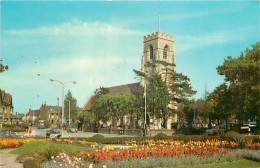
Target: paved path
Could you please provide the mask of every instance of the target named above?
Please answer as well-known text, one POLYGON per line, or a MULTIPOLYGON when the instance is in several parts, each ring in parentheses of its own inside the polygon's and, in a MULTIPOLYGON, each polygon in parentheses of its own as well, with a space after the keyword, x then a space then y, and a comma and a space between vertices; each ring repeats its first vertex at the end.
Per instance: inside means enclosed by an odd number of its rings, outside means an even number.
POLYGON ((22 168, 23 166, 23 164, 16 162, 16 157, 19 156, 15 154, 11 154, 8 152, 15 150, 13 149, 8 149, 4 150, 0 150, 0 168, 22 168))

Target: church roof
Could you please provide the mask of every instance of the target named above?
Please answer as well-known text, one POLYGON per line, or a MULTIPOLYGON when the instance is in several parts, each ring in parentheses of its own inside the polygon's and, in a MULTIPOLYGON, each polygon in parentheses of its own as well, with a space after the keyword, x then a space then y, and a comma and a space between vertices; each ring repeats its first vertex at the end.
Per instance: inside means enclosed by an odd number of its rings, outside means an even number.
POLYGON ((116 94, 121 94, 119 93, 126 94, 133 94, 133 91, 137 89, 140 85, 140 83, 132 83, 130 84, 115 86, 108 88, 107 89, 109 90, 109 94, 113 95, 116 94))
POLYGON ((83 107, 83 110, 87 110, 87 111, 91 110, 91 103, 94 97, 92 96, 90 96, 90 97, 87 101, 83 107))
MULTIPOLYGON (((140 85, 139 81, 138 83, 134 83, 122 85, 105 88, 108 89, 108 94, 114 95, 115 94, 128 94, 128 95, 136 93, 133 91, 136 91, 140 85)), ((91 103, 94 97, 92 96, 91 95, 83 107, 83 110, 89 110, 87 111, 91 110, 91 103)))

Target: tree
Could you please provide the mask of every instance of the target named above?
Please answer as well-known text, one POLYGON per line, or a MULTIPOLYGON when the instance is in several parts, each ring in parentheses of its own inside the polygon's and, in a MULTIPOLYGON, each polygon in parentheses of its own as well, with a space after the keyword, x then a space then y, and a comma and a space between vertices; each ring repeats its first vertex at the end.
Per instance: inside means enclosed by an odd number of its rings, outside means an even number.
MULTIPOLYGON (((93 113, 95 114, 96 120, 97 121, 101 121, 105 122, 112 118, 114 124, 114 128, 118 127, 117 126, 117 122, 120 118, 121 122, 123 117, 126 115, 133 115, 135 111, 136 98, 134 95, 120 94, 111 95, 109 94, 97 94, 94 100, 93 105, 93 113)), ((97 92, 100 93, 102 92, 97 92)))
POLYGON ((70 118, 73 120, 75 120, 77 116, 77 100, 73 97, 71 92, 70 91, 69 89, 68 92, 65 96, 64 105, 65 105, 64 108, 64 115, 68 120, 69 116, 69 102, 70 104, 70 118))
MULTIPOLYGON (((171 103, 177 102, 178 103, 183 102, 196 93, 196 91, 192 90, 192 88, 189 82, 190 80, 189 78, 181 73, 177 73, 175 70, 175 64, 169 63, 165 61, 155 61, 155 65, 154 63, 146 63, 148 64, 144 65, 152 68, 159 67, 159 69, 162 69, 161 74, 161 78, 165 85, 161 85, 162 87, 167 86, 163 89, 165 89, 164 96, 168 97, 167 96, 167 93, 170 97, 170 101, 167 105, 171 103)), ((134 69, 135 74, 140 77, 145 79, 149 83, 150 78, 154 78, 151 76, 155 76, 159 74, 157 74, 149 75, 145 73, 135 70, 134 69)), ((166 126, 167 124, 168 116, 169 116, 177 111, 173 109, 168 108, 164 113, 165 117, 164 121, 165 121, 164 125, 166 126)), ((153 108, 149 110, 153 111, 153 108)))
POLYGON ((211 127, 211 114, 210 114, 212 106, 212 102, 213 101, 209 100, 209 93, 205 88, 205 91, 202 99, 201 97, 197 102, 197 111, 199 116, 203 118, 203 123, 207 123, 207 119, 209 119, 209 123, 208 126, 211 127))
POLYGON ((95 124, 95 121, 93 113, 91 113, 87 111, 79 111, 77 115, 77 119, 83 124, 82 128, 83 127, 87 124, 88 124, 88 126, 95 124))
POLYGON ((1 64, 2 60, 0 60, 0 73, 4 72, 4 71, 8 70, 8 66, 6 65, 5 67, 2 63, 1 64))
POLYGON ((217 119, 217 122, 220 123, 220 120, 224 120, 226 124, 226 128, 227 128, 228 122, 228 118, 231 117, 233 109, 232 106, 232 98, 231 91, 227 84, 225 83, 224 83, 219 86, 209 95, 209 99, 213 102, 212 111, 212 115, 213 119, 217 119))
POLYGON ((160 118, 165 120, 164 122, 164 126, 166 126, 167 115, 168 109, 167 107, 170 103, 170 96, 166 82, 164 82, 159 74, 156 74, 148 77, 147 94, 147 99, 148 111, 149 111, 151 116, 155 116, 156 118, 160 118))
POLYGON ((258 42, 254 45, 252 45, 252 49, 246 49, 245 52, 241 52, 241 55, 237 58, 233 58, 229 56, 225 59, 223 64, 217 67, 217 71, 219 75, 223 75, 225 78, 225 80, 229 86, 230 92, 232 96, 232 104, 237 118, 241 124, 249 119, 256 120, 258 124, 258 129, 260 125, 259 123, 260 103, 259 95, 260 85, 259 77, 260 67, 260 60, 259 62, 260 54, 260 42, 258 42))

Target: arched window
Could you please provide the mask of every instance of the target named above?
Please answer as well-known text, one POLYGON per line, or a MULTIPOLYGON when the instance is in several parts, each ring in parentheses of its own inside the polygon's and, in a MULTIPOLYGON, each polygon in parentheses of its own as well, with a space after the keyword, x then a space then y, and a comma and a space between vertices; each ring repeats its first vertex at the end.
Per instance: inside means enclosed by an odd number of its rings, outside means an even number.
POLYGON ((151 44, 150 46, 150 50, 149 48, 150 52, 150 59, 153 59, 153 48, 151 44))
POLYGON ((168 46, 166 45, 164 48, 163 55, 163 59, 167 59, 168 46))

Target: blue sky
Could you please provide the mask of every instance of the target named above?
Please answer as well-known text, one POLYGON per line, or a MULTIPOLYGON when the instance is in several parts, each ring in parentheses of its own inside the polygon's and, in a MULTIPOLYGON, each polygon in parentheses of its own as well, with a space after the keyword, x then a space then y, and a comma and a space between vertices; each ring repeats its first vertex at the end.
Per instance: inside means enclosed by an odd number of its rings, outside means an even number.
MULTIPOLYGON (((61 97, 61 87, 59 83, 49 82, 50 77, 64 82, 73 80, 77 81, 77 85, 69 84, 65 86, 66 93, 69 88, 73 95, 78 101, 78 106, 82 107, 94 90, 101 86, 107 87, 136 82, 135 76, 132 69, 140 69, 143 49, 143 36, 156 32, 158 23, 158 1, 126 1, 101 1, 97 2, 81 1, 76 2, 68 1, 1 1, 1 54, 0 59, 4 60, 3 64, 9 66, 9 70, 0 75, 0 88, 13 95, 14 112, 22 113, 30 106, 34 109, 38 109, 44 101, 49 105, 57 105, 57 97, 61 97)), ((202 97, 205 87, 210 91, 223 82, 223 78, 217 74, 216 67, 222 64, 224 59, 228 56, 238 57, 242 51, 259 41, 259 2, 254 1, 161 1, 161 16, 160 31, 175 36, 175 51, 177 70, 190 77, 193 88, 198 91, 196 98, 202 97)))

